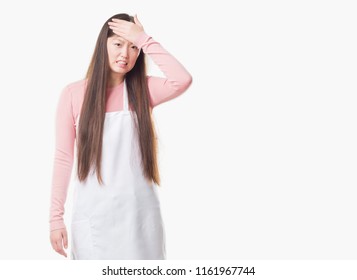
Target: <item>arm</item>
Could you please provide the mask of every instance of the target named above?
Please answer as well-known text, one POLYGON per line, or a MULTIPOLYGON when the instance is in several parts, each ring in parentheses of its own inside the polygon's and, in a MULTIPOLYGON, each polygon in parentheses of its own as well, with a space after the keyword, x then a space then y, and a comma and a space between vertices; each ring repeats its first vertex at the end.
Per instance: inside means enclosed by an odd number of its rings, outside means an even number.
POLYGON ((142 25, 139 21, 136 14, 134 18, 135 23, 117 19, 112 19, 112 22, 108 22, 109 26, 113 31, 116 34, 133 43, 149 56, 164 74, 167 78, 153 77, 149 77, 148 83, 151 105, 153 107, 176 97, 184 92, 189 87, 192 82, 192 77, 179 61, 166 51, 161 45, 146 34, 142 25))
POLYGON ((144 32, 141 32, 134 44, 143 50, 143 52, 149 56, 164 74, 167 78, 155 77, 149 77, 148 81, 151 103, 152 107, 153 107, 177 97, 184 92, 192 84, 192 78, 190 74, 178 60, 168 52, 157 42, 151 37, 144 32))
POLYGON ((56 129, 55 144, 55 151, 52 182, 50 206, 50 239, 52 247, 56 252, 66 257, 67 255, 63 248, 68 249, 68 237, 66 228, 63 220, 64 206, 66 200, 69 182, 70 180, 73 162, 73 156, 75 136, 75 131, 72 104, 72 97, 68 86, 62 92, 59 99, 56 112, 56 120, 55 125, 56 129))
POLYGON ((75 124, 73 116, 71 92, 67 86, 62 92, 59 99, 57 106, 55 128, 56 126, 55 147, 55 154, 54 158, 52 182, 50 206, 50 229, 51 231, 63 228, 66 228, 63 220, 64 208, 73 165, 75 134, 75 124))

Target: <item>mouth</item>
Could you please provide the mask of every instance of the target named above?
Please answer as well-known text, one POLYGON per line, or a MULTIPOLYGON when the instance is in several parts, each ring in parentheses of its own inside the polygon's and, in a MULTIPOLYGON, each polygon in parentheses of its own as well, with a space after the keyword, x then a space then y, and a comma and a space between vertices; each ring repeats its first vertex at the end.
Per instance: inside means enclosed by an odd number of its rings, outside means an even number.
POLYGON ((127 66, 128 63, 127 62, 122 60, 117 60, 119 61, 114 62, 120 66, 127 66))

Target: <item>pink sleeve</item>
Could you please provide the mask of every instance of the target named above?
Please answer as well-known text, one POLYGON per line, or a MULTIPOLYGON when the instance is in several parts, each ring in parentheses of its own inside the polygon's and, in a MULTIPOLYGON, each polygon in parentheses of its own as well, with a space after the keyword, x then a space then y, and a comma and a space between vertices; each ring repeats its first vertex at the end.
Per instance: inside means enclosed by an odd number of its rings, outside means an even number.
POLYGON ((64 211, 64 205, 66 200, 68 187, 70 181, 73 163, 74 153, 75 131, 75 123, 73 115, 72 100, 71 92, 68 85, 62 92, 58 100, 55 123, 55 152, 53 170, 52 184, 50 206, 50 230, 65 228, 63 217, 64 211))
POLYGON ((148 55, 164 74, 166 78, 156 77, 148 77, 148 83, 150 95, 151 106, 154 107, 160 104, 176 97, 185 92, 192 82, 192 78, 190 74, 178 60, 168 52, 157 42, 151 37, 144 32, 142 32, 134 44, 142 49, 144 53, 148 55))

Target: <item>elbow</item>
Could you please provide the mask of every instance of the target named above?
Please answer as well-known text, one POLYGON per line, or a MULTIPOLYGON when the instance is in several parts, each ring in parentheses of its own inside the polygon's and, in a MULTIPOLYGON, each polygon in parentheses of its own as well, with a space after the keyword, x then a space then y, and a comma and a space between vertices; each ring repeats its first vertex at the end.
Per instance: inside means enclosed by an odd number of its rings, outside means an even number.
POLYGON ((188 73, 183 76, 182 76, 173 83, 171 85, 171 94, 169 94, 170 98, 170 99, 178 96, 182 94, 189 88, 192 83, 192 76, 188 73))
POLYGON ((188 74, 186 79, 185 84, 186 89, 188 89, 192 83, 193 79, 191 75, 189 74, 188 74))
POLYGON ((191 86, 193 78, 192 77, 188 72, 183 79, 181 81, 180 85, 181 85, 179 89, 179 92, 183 93, 184 92, 191 86))

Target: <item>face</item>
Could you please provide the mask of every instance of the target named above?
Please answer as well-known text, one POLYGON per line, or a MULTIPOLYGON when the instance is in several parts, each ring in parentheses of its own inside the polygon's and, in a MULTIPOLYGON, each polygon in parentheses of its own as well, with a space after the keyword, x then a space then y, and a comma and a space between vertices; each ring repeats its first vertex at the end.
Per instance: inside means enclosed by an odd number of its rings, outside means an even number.
POLYGON ((119 74, 124 75, 128 72, 133 68, 140 53, 140 51, 135 45, 121 37, 117 35, 112 36, 107 39, 107 44, 108 56, 110 68, 113 72, 119 74))

